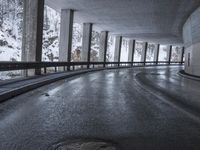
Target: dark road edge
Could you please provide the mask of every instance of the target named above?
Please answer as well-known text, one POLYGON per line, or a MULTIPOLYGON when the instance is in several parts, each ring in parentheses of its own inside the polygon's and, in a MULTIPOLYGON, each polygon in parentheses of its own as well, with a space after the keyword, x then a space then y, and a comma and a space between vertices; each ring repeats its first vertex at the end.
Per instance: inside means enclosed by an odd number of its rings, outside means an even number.
POLYGON ((181 77, 188 78, 188 79, 200 81, 200 76, 197 76, 186 73, 184 70, 180 70, 182 71, 178 71, 180 72, 178 73, 181 77))
POLYGON ((145 77, 146 74, 142 73, 137 73, 135 77, 136 77, 136 83, 142 88, 146 91, 153 95, 165 103, 169 104, 170 106, 175 108, 186 114, 188 116, 199 123, 200 123, 200 110, 198 106, 197 108, 197 105, 191 103, 187 103, 187 99, 186 101, 184 97, 177 96, 177 95, 170 92, 167 92, 166 89, 159 86, 152 82, 146 78, 145 77))

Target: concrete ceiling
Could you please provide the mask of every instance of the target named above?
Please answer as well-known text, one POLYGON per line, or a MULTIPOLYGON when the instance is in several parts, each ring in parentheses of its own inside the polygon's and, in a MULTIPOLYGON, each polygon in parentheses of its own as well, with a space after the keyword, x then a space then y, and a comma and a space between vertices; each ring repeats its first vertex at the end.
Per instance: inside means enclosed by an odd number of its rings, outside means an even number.
POLYGON ((189 16, 194 10, 200 6, 200 0, 46 0, 46 4, 58 11, 62 9, 75 9, 75 21, 80 23, 87 22, 94 23, 94 25, 97 29, 109 31, 113 34, 118 35, 123 35, 124 37, 128 37, 136 39, 159 43, 170 44, 182 44, 182 29, 183 25, 189 16))

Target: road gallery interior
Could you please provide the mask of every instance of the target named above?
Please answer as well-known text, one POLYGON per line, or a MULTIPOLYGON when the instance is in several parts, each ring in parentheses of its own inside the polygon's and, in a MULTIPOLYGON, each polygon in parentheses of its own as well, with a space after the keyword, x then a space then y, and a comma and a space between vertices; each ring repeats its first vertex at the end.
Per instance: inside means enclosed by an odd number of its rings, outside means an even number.
POLYGON ((137 150, 200 150, 200 35, 200 0, 64 0, 0 0, 0 136, 0 150, 137 150))

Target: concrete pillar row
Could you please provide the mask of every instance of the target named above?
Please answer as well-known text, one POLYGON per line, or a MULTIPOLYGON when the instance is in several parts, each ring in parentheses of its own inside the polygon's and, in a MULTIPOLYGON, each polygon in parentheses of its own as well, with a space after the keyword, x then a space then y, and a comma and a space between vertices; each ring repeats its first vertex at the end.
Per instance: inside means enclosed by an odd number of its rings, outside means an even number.
MULTIPOLYGON (((71 62, 71 55, 72 47, 73 25, 74 15, 74 11, 69 9, 62 9, 61 12, 61 22, 60 37, 59 54, 59 61, 62 62, 71 62)), ((69 66, 68 69, 69 70, 70 70, 69 66)))
POLYGON ((158 63, 159 58, 160 44, 159 45, 158 43, 157 48, 155 51, 154 58, 154 63, 155 61, 157 65, 158 63))
POLYGON ((146 57, 148 46, 148 42, 145 42, 143 45, 142 55, 141 58, 141 62, 144 62, 145 65, 146 61, 146 57))
MULTIPOLYGON (((106 60, 107 49, 108 39, 108 31, 102 31, 100 35, 100 43, 99 58, 99 62, 104 62, 105 64, 106 60)), ((104 66, 105 68, 105 65, 104 66)))
MULTIPOLYGON (((90 58, 91 46, 92 32, 92 28, 93 24, 91 23, 84 23, 83 26, 83 33, 82 48, 81 57, 81 61, 86 62, 90 62, 90 58)), ((89 64, 88 67, 89 69, 89 64)))
POLYGON ((169 62, 170 54, 170 45, 167 45, 167 51, 166 62, 169 62))
POLYGON ((128 58, 128 62, 131 62, 133 66, 134 57, 135 49, 135 45, 136 41, 132 39, 129 40, 129 45, 128 58))
POLYGON ((185 51, 185 47, 182 48, 181 57, 181 61, 180 59, 181 64, 183 64, 185 51))
POLYGON ((121 52, 122 42, 122 36, 116 36, 115 39, 115 45, 114 58, 114 62, 116 62, 120 63, 121 52))
MULTIPOLYGON (((42 60, 42 52, 43 32, 43 27, 44 7, 44 0, 23 0, 23 12, 24 10, 23 17, 23 30, 22 49, 22 61, 29 62, 41 62, 42 60)), ((37 70, 32 70, 26 71, 23 73, 25 76, 30 75, 40 75, 41 73, 41 69, 35 69, 37 70)))
POLYGON ((172 45, 169 46, 169 52, 168 50, 167 56, 168 64, 172 63, 171 62, 172 50, 172 45))

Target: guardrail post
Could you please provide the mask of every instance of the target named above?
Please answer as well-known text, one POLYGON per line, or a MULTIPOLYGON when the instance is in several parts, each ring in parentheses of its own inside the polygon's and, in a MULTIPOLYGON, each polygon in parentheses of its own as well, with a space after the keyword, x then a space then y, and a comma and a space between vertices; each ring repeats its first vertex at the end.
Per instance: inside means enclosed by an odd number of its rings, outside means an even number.
POLYGON ((57 72, 57 67, 55 65, 55 72, 57 72))
POLYGON ((44 68, 44 74, 48 73, 47 72, 47 68, 45 66, 44 68))
POLYGON ((69 61, 67 64, 67 71, 70 71, 71 69, 71 65, 69 61))

